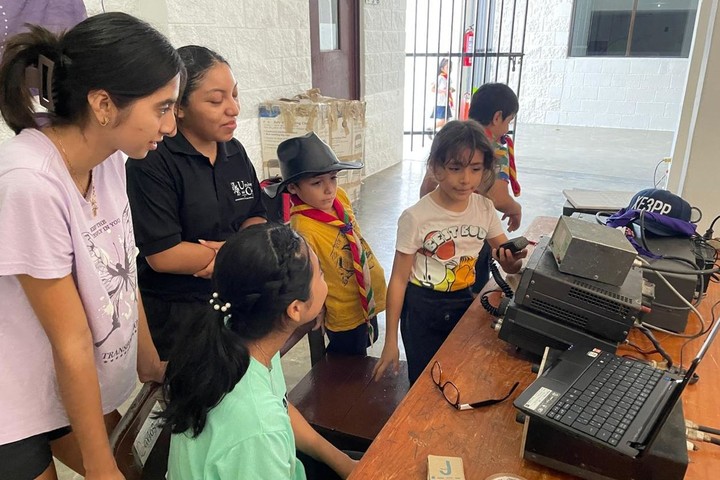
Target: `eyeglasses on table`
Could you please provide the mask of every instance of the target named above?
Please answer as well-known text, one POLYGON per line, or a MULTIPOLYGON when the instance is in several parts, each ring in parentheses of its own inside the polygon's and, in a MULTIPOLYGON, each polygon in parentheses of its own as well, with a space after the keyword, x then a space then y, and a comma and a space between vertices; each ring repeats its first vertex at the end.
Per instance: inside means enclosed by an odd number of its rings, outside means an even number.
POLYGON ((442 382, 442 369, 439 362, 435 361, 430 372, 433 381, 440 391, 447 402, 452 406, 458 410, 470 410, 492 405, 502 402, 511 396, 520 383, 516 381, 507 394, 501 398, 484 400, 479 402, 460 404, 460 393, 458 387, 451 381, 442 382))

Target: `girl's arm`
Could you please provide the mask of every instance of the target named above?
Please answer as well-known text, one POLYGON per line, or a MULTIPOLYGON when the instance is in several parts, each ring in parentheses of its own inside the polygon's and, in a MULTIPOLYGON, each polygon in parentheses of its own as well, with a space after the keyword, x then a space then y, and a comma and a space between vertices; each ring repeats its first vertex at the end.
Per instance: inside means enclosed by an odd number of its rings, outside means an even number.
MULTIPOLYGON (((148 264, 156 271, 165 273, 184 274, 190 274, 201 278, 210 279, 214 270, 214 262, 216 254, 225 242, 219 241, 200 240, 199 244, 188 242, 183 242, 159 253, 147 257, 148 264)), ((246 219, 241 225, 240 229, 253 225, 267 222, 266 218, 254 216, 246 219)))
POLYGON ((82 456, 86 479, 98 478, 119 479, 124 478, 117 468, 110 446, 103 415, 100 391, 95 362, 93 340, 83 306, 73 279, 70 275, 57 279, 38 279, 25 275, 18 275, 18 279, 51 344, 55 371, 62 401, 77 439, 82 456))
POLYGON ((138 342, 137 371, 139 379, 143 384, 152 381, 163 384, 167 362, 161 362, 150 333, 144 308, 139 290, 137 290, 138 306, 138 342))
POLYGON ((182 241, 172 247, 158 253, 146 257, 147 262, 153 270, 163 273, 183 274, 190 275, 203 270, 213 261, 215 257, 216 249, 197 243, 182 241))
POLYGON ((504 248, 497 250, 500 245, 509 240, 503 233, 493 238, 487 239, 487 241, 493 249, 493 258, 498 261, 505 272, 509 274, 518 273, 522 266, 522 259, 527 256, 527 249, 524 249, 514 254, 504 248))
POLYGON ((346 454, 335 447, 315 431, 302 415, 292 404, 288 403, 288 410, 295 439, 297 449, 321 462, 325 463, 343 479, 348 477, 358 462, 353 460, 346 454))
POLYGON ((373 376, 376 381, 380 379, 387 368, 392 367, 393 374, 398 375, 399 369, 398 328, 407 284, 411 273, 415 255, 403 253, 396 251, 386 297, 386 336, 382 354, 373 371, 373 376))

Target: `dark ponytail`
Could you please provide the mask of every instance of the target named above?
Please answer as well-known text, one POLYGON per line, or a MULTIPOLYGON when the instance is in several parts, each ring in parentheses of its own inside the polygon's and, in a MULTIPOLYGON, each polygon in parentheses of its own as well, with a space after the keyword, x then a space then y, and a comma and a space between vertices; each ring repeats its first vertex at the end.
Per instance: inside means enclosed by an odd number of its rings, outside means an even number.
POLYGON ((18 134, 22 129, 36 127, 31 93, 26 82, 26 68, 30 66, 38 67, 38 58, 41 54, 53 63, 50 93, 55 103, 49 107, 53 123, 84 126, 89 113, 87 95, 92 90, 105 90, 119 109, 124 109, 136 100, 148 96, 168 83, 174 77, 180 73, 182 84, 185 75, 182 60, 167 39, 147 23, 124 13, 112 12, 90 17, 59 36, 40 26, 28 25, 29 31, 11 37, 6 43, 0 70, 0 111, 7 124, 18 134))
POLYGON ((30 89, 26 82, 26 68, 30 66, 37 66, 39 56, 43 55, 52 60, 59 57, 63 34, 57 35, 44 28, 37 26, 29 26, 30 31, 13 36, 6 42, 4 52, 0 66, 0 111, 6 123, 17 133, 26 128, 35 126, 33 97, 30 89))
POLYGON ((307 244, 288 226, 267 223, 247 227, 228 239, 217 255, 213 276, 214 292, 218 294, 214 302, 223 305, 228 302, 231 306, 225 312, 213 310, 213 305, 209 304, 207 317, 196 319, 183 334, 170 356, 164 388, 167 407, 162 415, 170 425, 173 433, 180 433, 191 430, 194 437, 202 432, 209 412, 230 392, 246 373, 250 360, 247 345, 285 327, 285 311, 294 300, 307 301, 310 297, 312 270, 307 244))

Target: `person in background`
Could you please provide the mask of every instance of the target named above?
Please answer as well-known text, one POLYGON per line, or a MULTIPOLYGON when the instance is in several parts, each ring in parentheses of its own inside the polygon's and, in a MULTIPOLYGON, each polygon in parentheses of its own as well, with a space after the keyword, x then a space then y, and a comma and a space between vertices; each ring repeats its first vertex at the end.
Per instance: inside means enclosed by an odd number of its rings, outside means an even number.
POLYGON ((52 455, 88 479, 121 479, 107 437, 119 418, 116 409, 130 397, 138 380, 162 382, 165 368, 153 346, 137 288, 135 243, 125 185, 124 154, 142 158, 177 127, 173 111, 184 76, 183 63, 167 38, 144 22, 123 13, 107 13, 91 17, 59 36, 37 25, 7 41, 0 70, 0 112, 17 135, 0 147, 0 305, 0 441, 0 477, 12 479, 56 479, 52 455), (38 128, 31 86, 49 113, 49 124, 38 128))
POLYGON ((179 48, 178 52, 186 66, 188 79, 177 109, 178 133, 173 137, 168 138, 144 159, 127 159, 128 191, 140 256, 138 273, 151 333, 162 359, 167 358, 181 329, 188 323, 202 314, 210 295, 212 274, 216 253, 227 237, 244 227, 265 221, 265 210, 261 201, 261 192, 254 168, 240 142, 233 137, 239 112, 237 82, 226 60, 215 52, 204 47, 192 45, 179 48))
POLYGON ((192 322, 182 340, 184 348, 176 348, 171 354, 164 391, 167 403, 163 416, 172 430, 169 458, 169 478, 176 480, 213 479, 249 479, 298 480, 307 478, 316 479, 347 478, 357 463, 318 434, 288 400, 279 351, 298 326, 315 320, 323 306, 328 289, 317 256, 303 239, 288 226, 268 223, 249 227, 230 237, 219 251, 214 269, 212 298, 201 321, 192 322))
POLYGON ((376 381, 389 366, 397 375, 399 363, 399 356, 397 332, 399 324, 407 356, 409 379, 414 382, 472 302, 473 298, 470 288, 475 282, 474 268, 478 253, 485 242, 494 249, 493 255, 506 273, 518 273, 527 249, 514 254, 498 246, 507 241, 491 200, 474 192, 478 190, 485 191, 494 180, 494 152, 479 123, 471 121, 450 121, 436 136, 431 147, 428 165, 438 183, 438 187, 402 213, 398 222, 396 250, 388 291, 387 331, 383 352, 374 372, 376 381))
POLYGON ((333 151, 313 132, 303 136, 288 139, 279 144, 277 150, 283 181, 264 190, 272 197, 286 190, 292 193, 291 226, 302 235, 317 254, 326 279, 330 287, 321 319, 329 339, 327 352, 355 355, 366 355, 367 349, 378 337, 377 314, 385 310, 386 285, 383 270, 369 246, 362 236, 349 199, 345 191, 336 185, 339 170, 363 168, 361 163, 340 163, 333 151))
MULTIPOLYGON (((522 218, 522 207, 510 194, 511 189, 515 198, 521 194, 515 166, 513 142, 508 133, 511 124, 514 120, 519 108, 518 98, 509 86, 501 83, 489 83, 481 86, 472 97, 469 113, 470 119, 477 121, 484 127, 484 131, 494 148, 496 159, 496 178, 488 190, 475 192, 491 199, 496 209, 503 214, 501 220, 508 220, 507 232, 516 231, 520 226, 522 218)), ((476 283, 472 289, 476 294, 482 289, 489 279, 490 246, 486 243, 479 255, 476 265, 476 283)), ((421 197, 437 188, 437 182, 428 168, 419 191, 421 197)))
POLYGON ((435 132, 441 129, 452 117, 452 110, 454 107, 454 101, 453 94, 455 90, 451 85, 449 76, 451 64, 448 58, 443 58, 438 65, 437 80, 431 84, 431 95, 435 105, 434 109, 429 116, 435 120, 435 132))

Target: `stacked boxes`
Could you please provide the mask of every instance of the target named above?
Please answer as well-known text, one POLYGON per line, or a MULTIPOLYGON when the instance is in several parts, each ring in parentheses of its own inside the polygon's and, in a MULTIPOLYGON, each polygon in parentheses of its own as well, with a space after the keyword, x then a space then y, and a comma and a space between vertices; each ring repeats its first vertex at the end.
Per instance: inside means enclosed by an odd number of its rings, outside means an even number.
MULTIPOLYGON (((313 131, 332 148, 341 162, 363 162, 365 123, 365 102, 356 100, 347 100, 321 96, 316 88, 290 99, 281 99, 263 102, 259 107, 261 142, 261 152, 263 164, 263 177, 269 178, 280 174, 276 151, 278 144, 287 139, 313 131)), ((351 201, 355 202, 359 197, 363 169, 341 171, 338 175, 338 185, 346 190, 351 201)))

